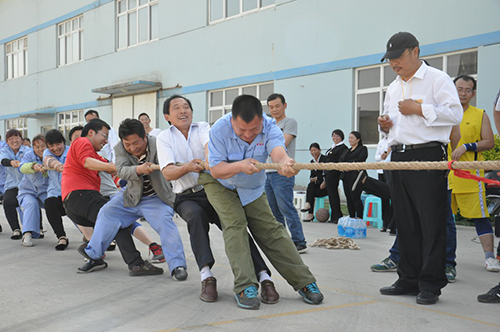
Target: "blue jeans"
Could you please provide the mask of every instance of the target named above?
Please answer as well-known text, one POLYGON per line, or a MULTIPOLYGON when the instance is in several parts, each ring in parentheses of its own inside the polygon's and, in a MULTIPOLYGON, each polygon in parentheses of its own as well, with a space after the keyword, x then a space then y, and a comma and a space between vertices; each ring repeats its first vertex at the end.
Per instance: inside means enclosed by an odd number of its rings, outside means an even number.
POLYGON ((288 178, 279 174, 276 172, 268 172, 266 176, 265 190, 269 205, 276 219, 285 226, 287 224, 291 235, 292 241, 297 245, 306 245, 306 243, 300 219, 296 210, 293 204, 293 190, 295 177, 288 178))
MULTIPOLYGON (((452 212, 451 205, 451 190, 448 190, 448 200, 447 223, 447 229, 446 242, 447 242, 446 249, 446 266, 456 266, 456 251, 457 245, 456 230, 456 226, 454 216, 452 212)), ((398 263, 399 261, 399 253, 397 241, 397 233, 393 246, 389 250, 390 254, 390 258, 393 262, 398 263)))
POLYGON ((155 231, 160 235, 161 243, 166 261, 171 272, 177 267, 181 266, 186 267, 186 262, 183 245, 178 229, 172 219, 174 212, 172 208, 166 204, 157 196, 143 197, 137 206, 133 207, 125 207, 123 203, 123 192, 118 192, 109 202, 102 207, 97 217, 93 235, 85 251, 92 259, 99 259, 104 255, 105 251, 115 237, 120 228, 126 228, 133 224, 139 218, 144 217, 155 231))

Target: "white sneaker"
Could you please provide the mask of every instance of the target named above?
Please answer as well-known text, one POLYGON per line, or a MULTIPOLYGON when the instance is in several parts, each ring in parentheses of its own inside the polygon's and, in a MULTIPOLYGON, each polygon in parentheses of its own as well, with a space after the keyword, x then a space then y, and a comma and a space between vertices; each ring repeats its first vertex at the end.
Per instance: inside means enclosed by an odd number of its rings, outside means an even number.
POLYGON ((486 259, 485 263, 485 267, 487 271, 492 272, 500 272, 500 263, 497 259, 493 258, 489 257, 491 258, 486 259))
POLYGON ((32 234, 28 232, 27 232, 23 235, 22 242, 22 246, 27 247, 32 247, 33 245, 32 234))

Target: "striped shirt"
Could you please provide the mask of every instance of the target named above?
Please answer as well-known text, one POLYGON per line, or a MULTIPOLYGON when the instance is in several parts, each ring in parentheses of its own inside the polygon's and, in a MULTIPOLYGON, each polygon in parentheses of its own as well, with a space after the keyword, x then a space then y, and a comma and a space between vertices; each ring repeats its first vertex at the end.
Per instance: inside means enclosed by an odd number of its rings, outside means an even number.
MULTIPOLYGON (((156 193, 153 188, 151 182, 151 180, 149 176, 145 174, 143 174, 143 180, 144 178, 143 187, 143 196, 151 196, 156 195, 156 193)), ((138 163, 140 165, 144 164, 146 162, 149 151, 145 151, 147 152, 141 156, 138 163)))

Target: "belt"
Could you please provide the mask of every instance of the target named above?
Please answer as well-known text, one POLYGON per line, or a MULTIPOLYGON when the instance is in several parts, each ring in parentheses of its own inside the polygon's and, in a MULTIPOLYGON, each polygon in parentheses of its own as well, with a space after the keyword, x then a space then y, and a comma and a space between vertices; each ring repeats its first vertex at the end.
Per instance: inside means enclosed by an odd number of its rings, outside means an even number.
POLYGON ((176 194, 179 195, 183 195, 195 193, 202 191, 204 189, 202 185, 197 185, 195 186, 185 190, 180 193, 176 194))
POLYGON ((410 150, 425 148, 436 147, 443 147, 444 145, 443 143, 439 142, 431 142, 427 143, 410 145, 401 144, 393 145, 391 147, 391 151, 398 153, 400 152, 404 152, 410 150))

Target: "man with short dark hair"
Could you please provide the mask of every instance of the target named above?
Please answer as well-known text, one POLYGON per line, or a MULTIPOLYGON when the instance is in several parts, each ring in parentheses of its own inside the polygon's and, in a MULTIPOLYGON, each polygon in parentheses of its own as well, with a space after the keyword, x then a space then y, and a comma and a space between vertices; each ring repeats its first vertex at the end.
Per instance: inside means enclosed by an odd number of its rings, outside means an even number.
MULTIPOLYGON (((275 170, 266 170, 266 178, 265 189, 268 201, 275 218, 285 226, 287 225, 294 243, 299 253, 303 253, 307 252, 307 245, 298 213, 293 204, 293 191, 295 176, 287 177, 280 174, 275 170)), ((286 116, 286 112, 287 104, 283 95, 274 93, 267 98, 267 103, 269 110, 277 125, 282 132, 285 140, 285 146, 288 156, 293 159, 295 156, 295 145, 297 133, 297 120, 286 116)), ((272 162, 269 158, 267 162, 272 162)))
POLYGON ((281 175, 290 177, 298 174, 291 166, 296 162, 286 154, 285 143, 281 130, 275 125, 273 120, 263 114, 261 102, 255 97, 248 95, 241 95, 234 100, 231 113, 227 114, 218 120, 211 129, 209 136, 208 159, 213 177, 206 173, 200 174, 199 181, 204 187, 210 202, 219 216, 223 230, 226 253, 233 271, 235 298, 238 306, 245 309, 258 309, 260 305, 257 289, 259 284, 254 271, 254 267, 251 257, 247 231, 247 227, 260 247, 277 270, 302 297, 307 304, 318 304, 322 302, 323 297, 316 284, 316 280, 302 260, 286 229, 274 217, 263 192, 265 184, 265 174, 253 165, 258 162, 263 163, 270 154, 272 160, 282 166, 278 171, 281 175))
POLYGON ((157 137, 161 132, 161 130, 157 128, 153 128, 150 126, 151 120, 148 114, 146 113, 141 113, 140 115, 139 113, 138 119, 143 125, 147 134, 157 137))
MULTIPOLYGON (((484 160, 483 152, 491 149, 495 146, 494 137, 489 118, 485 111, 469 104, 476 94, 476 80, 469 76, 463 75, 454 79, 463 110, 463 119, 460 125, 461 138, 456 149, 452 153, 449 148, 449 160, 468 161, 480 161, 484 160)), ((484 183, 458 177, 450 171, 449 178, 449 187, 452 191, 452 208, 455 215, 460 210, 461 215, 473 221, 485 255, 485 267, 488 272, 500 272, 500 264, 495 257, 493 232, 487 206, 484 183)), ((484 177, 484 170, 467 170, 473 175, 484 177)))
MULTIPOLYGON (((215 262, 210 245, 210 240, 209 236, 210 224, 215 224, 218 228, 222 229, 218 215, 210 204, 202 186, 198 184, 199 174, 205 169, 200 163, 205 160, 205 149, 208 143, 210 126, 205 122, 193 122, 193 112, 188 99, 178 95, 173 95, 166 100, 164 106, 164 117, 172 125, 159 135, 157 140, 159 165, 166 179, 172 181, 173 189, 176 194, 174 209, 186 222, 190 236, 191 247, 201 274, 202 289, 200 299, 207 302, 216 301, 218 297, 217 288, 217 281, 211 270, 215 262), (178 166, 177 163, 184 163, 178 166)), ((252 238, 248 236, 256 274, 262 287, 262 299, 264 303, 273 304, 279 302, 279 296, 270 277, 270 272, 260 254, 252 238)))
MULTIPOLYGON (((124 190, 117 193, 101 210, 98 217, 94 233, 84 253, 94 260, 101 258, 116 234, 131 226, 137 219, 144 217, 160 236, 164 254, 173 279, 177 281, 182 281, 187 279, 186 263, 182 241, 177 227, 173 221, 173 204, 174 196, 170 184, 165 180, 160 172, 153 170, 151 166, 158 163, 155 137, 147 135, 142 124, 137 119, 124 119, 119 128, 119 134, 121 141, 115 147, 118 176, 128 181, 124 190)), ((154 267, 147 260, 141 268, 132 267, 129 273, 132 276, 137 276, 161 274, 164 270, 154 267)))
MULTIPOLYGON (((101 182, 98 172, 102 171, 110 173, 116 173, 116 167, 96 153, 107 143, 109 127, 107 123, 99 119, 93 119, 86 124, 82 131, 81 136, 73 142, 68 151, 62 175, 61 186, 62 197, 67 215, 72 221, 81 226, 94 227, 99 211, 108 201, 99 191, 101 182)), ((140 254, 136 249, 129 230, 121 229, 116 236, 123 259, 128 264, 130 269, 144 264, 140 254)), ((84 273, 106 268, 107 264, 100 256, 97 260, 90 259, 79 271, 84 273)))
MULTIPOLYGON (((110 161, 114 163, 115 159, 114 147, 119 141, 118 136, 115 129, 110 126, 108 136, 108 142, 101 150, 100 155, 110 161)), ((99 113, 96 111, 91 109, 85 113, 84 117, 87 123, 93 119, 100 119, 99 113)))
MULTIPOLYGON (((401 162, 416 161, 446 161, 446 151, 444 147, 450 140, 450 134, 453 126, 460 124, 463 114, 455 87, 451 79, 446 73, 425 64, 419 57, 420 50, 418 40, 409 32, 399 32, 390 38, 386 46, 386 52, 381 61, 387 60, 394 71, 398 75, 388 88, 384 103, 384 112, 378 119, 381 131, 388 133, 388 145, 392 147, 391 161, 401 162)), ((418 304, 434 304, 438 301, 441 290, 448 282, 445 273, 446 251, 447 188, 446 179, 446 171, 436 170, 424 171, 404 171, 391 171, 393 180, 391 184, 392 188, 395 218, 397 223, 400 258, 398 268, 399 279, 391 286, 381 288, 380 292, 384 295, 418 294, 416 300, 418 304)))

